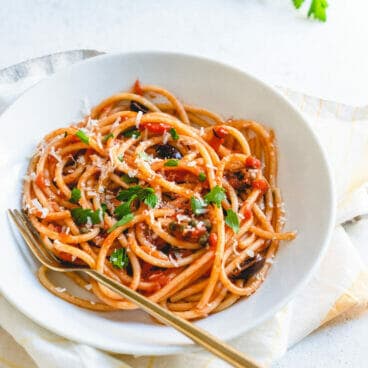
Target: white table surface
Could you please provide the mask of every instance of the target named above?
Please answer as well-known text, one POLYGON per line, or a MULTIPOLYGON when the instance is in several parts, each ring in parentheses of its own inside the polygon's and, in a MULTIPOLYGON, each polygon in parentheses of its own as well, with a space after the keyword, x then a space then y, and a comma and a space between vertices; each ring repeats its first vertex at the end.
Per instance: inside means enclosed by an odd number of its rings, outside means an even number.
MULTIPOLYGON (((292 9, 291 0, 154 0, 79 0, 0 0, 0 68, 34 57, 68 49, 88 48, 109 51, 121 51, 155 49, 187 52, 214 58, 237 66, 270 83, 295 89, 313 95, 349 104, 368 105, 368 2, 364 0, 329 0, 328 19, 326 24, 305 20, 306 6, 300 14, 292 9)), ((280 368, 293 367, 367 367, 368 357, 368 317, 368 313, 363 311, 360 317, 352 320, 346 316, 309 336, 287 353, 274 367, 280 368)), ((11 363, 14 342, 9 338, 0 339, 0 350, 7 351, 11 363)), ((9 367, 8 363, 0 362, 0 367, 9 367)))

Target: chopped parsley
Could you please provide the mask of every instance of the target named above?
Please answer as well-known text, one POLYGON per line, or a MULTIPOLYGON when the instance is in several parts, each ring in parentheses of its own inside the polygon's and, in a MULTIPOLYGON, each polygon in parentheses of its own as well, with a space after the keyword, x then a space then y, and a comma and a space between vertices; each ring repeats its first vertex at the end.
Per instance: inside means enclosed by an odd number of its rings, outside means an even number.
POLYGON ((73 218, 77 225, 82 225, 87 224, 89 218, 92 224, 97 224, 101 222, 103 218, 104 211, 102 209, 98 209, 94 211, 90 209, 84 209, 80 207, 79 208, 75 208, 71 209, 71 214, 73 218))
POLYGON ((179 139, 179 136, 175 128, 171 128, 169 131, 170 134, 173 140, 175 140, 175 141, 179 139))
POLYGON ((226 197, 225 190, 221 187, 217 185, 211 190, 211 191, 204 196, 205 201, 207 204, 211 204, 211 203, 215 204, 219 209, 221 205, 221 203, 226 197))
POLYGON ((232 209, 228 209, 226 214, 225 223, 230 227, 231 227, 235 234, 236 233, 239 231, 239 220, 237 215, 232 209))
MULTIPOLYGON (((328 4, 327 0, 312 0, 308 11, 308 17, 312 17, 321 21, 325 22, 327 18, 326 10, 328 6, 328 4)), ((305 1, 306 0, 292 0, 294 5, 296 9, 298 9, 302 6, 305 1)))
POLYGON ((105 143, 111 138, 115 138, 114 137, 113 133, 111 133, 107 134, 107 135, 103 137, 102 142, 105 143))
POLYGON ((123 157, 124 156, 120 155, 119 154, 118 159, 120 162, 123 162, 123 157))
POLYGON ((107 204, 105 203, 101 203, 101 208, 103 212, 104 215, 106 213, 108 208, 107 209, 107 204))
POLYGON ((170 167, 174 167, 178 166, 179 162, 179 160, 175 159, 170 159, 166 161, 164 165, 165 166, 170 167))
POLYGON ((121 176, 121 180, 122 179, 124 183, 129 184, 134 184, 138 183, 138 178, 134 177, 130 177, 128 174, 124 174, 121 176))
POLYGON ((131 213, 131 205, 134 200, 138 198, 136 193, 129 198, 129 200, 118 206, 116 208, 114 214, 119 218, 121 218, 130 213, 131 213))
POLYGON ((123 217, 112 226, 107 232, 110 233, 117 228, 124 225, 132 220, 133 220, 134 216, 131 212, 123 217))
POLYGON ((88 144, 89 144, 89 138, 86 134, 86 133, 81 130, 80 130, 76 133, 75 134, 83 143, 88 144))
POLYGON ((124 190, 120 191, 117 197, 118 200, 123 201, 128 201, 135 195, 139 200, 144 202, 147 205, 152 208, 153 208, 157 205, 158 199, 155 193, 154 192, 153 188, 148 187, 146 188, 141 187, 140 185, 136 185, 124 190))
POLYGON ((124 248, 118 248, 120 249, 115 249, 111 255, 110 256, 110 261, 114 268, 122 269, 127 267, 129 263, 129 260, 126 249, 124 248))
POLYGON ((198 176, 199 181, 202 182, 206 181, 207 178, 205 173, 203 172, 201 172, 198 176))
POLYGON ((140 136, 141 133, 140 132, 137 128, 133 127, 129 128, 123 132, 123 136, 128 138, 132 138, 132 137, 136 139, 140 136))
POLYGON ((203 200, 196 198, 192 196, 190 200, 191 207, 192 211, 195 215, 199 215, 204 213, 206 212, 205 207, 206 207, 206 203, 203 202, 203 200))
POLYGON ((72 203, 78 203, 78 201, 79 201, 81 197, 81 193, 80 189, 76 188, 73 188, 71 192, 71 196, 69 200, 72 203))

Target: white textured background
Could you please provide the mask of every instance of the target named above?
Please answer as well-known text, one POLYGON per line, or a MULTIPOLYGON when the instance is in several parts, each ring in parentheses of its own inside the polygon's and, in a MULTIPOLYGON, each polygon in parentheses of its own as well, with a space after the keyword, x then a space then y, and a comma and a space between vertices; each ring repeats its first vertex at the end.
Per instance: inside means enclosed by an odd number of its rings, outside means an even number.
MULTIPOLYGON (((368 105, 368 0, 330 0, 327 24, 305 20, 306 5, 299 14, 292 9, 291 0, 68 0, 0 0, 0 68, 19 62, 25 59, 68 49, 89 48, 110 51, 120 51, 156 49, 187 52, 214 58, 240 67, 270 83, 295 89, 313 95, 354 105, 368 105)), ((350 321, 348 317, 344 317, 310 336, 291 350, 275 367, 279 368, 336 367, 368 367, 368 313, 363 311, 360 318, 350 321)), ((13 341, 5 338, 0 340, 0 352, 12 361, 13 341)), ((8 363, 0 362, 0 367, 12 367, 8 363)))

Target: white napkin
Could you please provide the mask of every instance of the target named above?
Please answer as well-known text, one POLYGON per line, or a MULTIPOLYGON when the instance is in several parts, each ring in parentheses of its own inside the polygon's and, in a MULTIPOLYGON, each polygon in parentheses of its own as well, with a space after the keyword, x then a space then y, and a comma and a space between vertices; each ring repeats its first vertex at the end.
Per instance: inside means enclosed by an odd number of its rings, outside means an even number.
MULTIPOLYGON (((368 197, 366 186, 368 179, 368 108, 355 108, 307 96, 283 88, 279 89, 306 114, 326 149, 330 159, 337 185, 338 203, 338 221, 325 257, 314 277, 304 289, 295 299, 268 321, 230 343, 253 358, 264 366, 268 366, 284 354, 287 349, 327 321, 351 307, 368 301, 368 274, 366 264, 368 257, 368 250, 364 245, 364 240, 368 240, 368 219, 357 217, 368 214, 368 197), (340 224, 353 219, 354 223, 344 226, 340 224)), ((142 367, 153 368, 186 367, 190 365, 199 368, 215 368, 227 366, 222 361, 205 353, 195 353, 162 357, 113 356, 94 348, 64 339, 37 325, 12 307, 1 295, 0 298, 0 366, 13 366, 49 368, 68 367, 89 368, 100 367, 109 368, 142 367), (11 335, 19 345, 14 345, 11 335)), ((14 82, 0 79, 0 112, 17 97, 20 93, 45 76, 46 71, 38 66, 28 68, 27 77, 14 82)), ((59 63, 59 66, 74 62, 87 56, 81 52, 77 56, 59 63)))

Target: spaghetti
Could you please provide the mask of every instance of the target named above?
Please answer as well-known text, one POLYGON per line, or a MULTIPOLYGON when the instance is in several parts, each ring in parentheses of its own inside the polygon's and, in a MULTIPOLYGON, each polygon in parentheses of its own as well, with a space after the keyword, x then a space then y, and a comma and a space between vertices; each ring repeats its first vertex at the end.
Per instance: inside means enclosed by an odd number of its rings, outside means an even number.
MULTIPOLYGON (((284 214, 280 192, 276 185, 277 154, 273 132, 253 121, 231 119, 225 122, 221 117, 205 109, 183 104, 167 90, 153 85, 142 85, 137 81, 129 92, 115 94, 100 103, 78 124, 56 130, 47 135, 40 144, 30 163, 24 184, 23 208, 47 247, 63 262, 88 266, 136 290, 186 319, 198 319, 227 308, 243 296, 249 296, 261 285, 272 263, 281 240, 292 240, 296 235, 292 232, 283 232, 284 214)), ((78 306, 94 310, 135 309, 135 305, 91 279, 83 278, 76 273, 68 275, 78 286, 90 290, 100 302, 77 297, 54 285, 47 276, 47 268, 41 267, 38 273, 40 283, 54 294, 78 306)))

